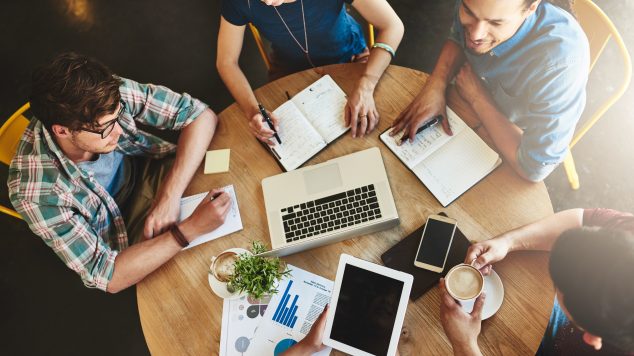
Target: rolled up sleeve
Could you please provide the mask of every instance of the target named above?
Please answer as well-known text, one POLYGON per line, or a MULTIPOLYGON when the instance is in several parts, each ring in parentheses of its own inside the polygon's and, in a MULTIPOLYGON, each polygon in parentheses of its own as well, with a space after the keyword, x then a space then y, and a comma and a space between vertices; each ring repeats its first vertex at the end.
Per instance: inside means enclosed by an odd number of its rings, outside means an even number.
POLYGON ((69 268, 78 274, 86 287, 95 288, 106 291, 114 272, 115 260, 119 252, 114 250, 107 245, 103 239, 99 237, 82 216, 74 213, 71 209, 55 206, 45 206, 29 201, 24 200, 14 205, 36 235, 40 236, 43 240, 69 268))
POLYGON ((122 82, 120 89, 122 99, 126 105, 126 109, 135 121, 160 129, 180 130, 192 122, 208 107, 206 104, 186 93, 177 93, 163 86, 151 84, 141 84, 129 79, 121 78, 122 82))

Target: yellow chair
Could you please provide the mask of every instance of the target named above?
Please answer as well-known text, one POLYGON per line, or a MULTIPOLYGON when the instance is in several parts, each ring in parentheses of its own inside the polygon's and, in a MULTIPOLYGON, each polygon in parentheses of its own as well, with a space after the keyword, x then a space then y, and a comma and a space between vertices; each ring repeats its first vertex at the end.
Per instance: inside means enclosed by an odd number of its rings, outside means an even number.
MULTIPOLYGON (((0 128, 0 162, 9 165, 16 151, 22 135, 29 123, 29 120, 24 116, 24 112, 30 108, 30 104, 26 103, 9 118, 0 128)), ((14 210, 1 205, 0 206, 0 212, 22 219, 22 217, 14 210)))
POLYGON ((268 71, 271 69, 271 64, 263 42, 259 32, 257 28, 251 23, 249 23, 249 27, 256 43, 258 47, 258 49, 268 71))
POLYGON ((603 103, 585 122, 579 130, 575 133, 569 147, 569 152, 564 161, 564 165, 565 171, 572 189, 576 190, 580 187, 579 178, 575 166, 571 151, 574 146, 617 100, 622 96, 629 85, 632 72, 632 68, 631 59, 627 49, 618 31, 612 22, 602 10, 590 0, 576 0, 573 7, 579 22, 589 40, 590 50, 590 72, 593 68, 608 42, 612 37, 617 45, 624 65, 623 81, 615 92, 608 98, 603 103))
MULTIPOLYGON (((265 47, 261 36, 257 28, 251 23, 249 23, 249 27, 253 36, 261 56, 268 71, 271 69, 271 62, 265 47)), ((374 33, 374 29, 372 24, 368 24, 368 47, 370 48, 374 45, 375 39, 374 33)))

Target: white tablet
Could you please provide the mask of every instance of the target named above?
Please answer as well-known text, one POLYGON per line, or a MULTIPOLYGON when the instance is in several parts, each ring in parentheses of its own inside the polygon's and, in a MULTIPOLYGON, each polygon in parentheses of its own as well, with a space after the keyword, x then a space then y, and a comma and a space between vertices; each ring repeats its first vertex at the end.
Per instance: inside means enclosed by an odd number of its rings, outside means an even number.
POLYGON ((406 310, 413 280, 411 275, 347 255, 341 254, 325 328, 323 343, 333 348, 349 354, 362 356, 373 355, 395 355, 406 310))

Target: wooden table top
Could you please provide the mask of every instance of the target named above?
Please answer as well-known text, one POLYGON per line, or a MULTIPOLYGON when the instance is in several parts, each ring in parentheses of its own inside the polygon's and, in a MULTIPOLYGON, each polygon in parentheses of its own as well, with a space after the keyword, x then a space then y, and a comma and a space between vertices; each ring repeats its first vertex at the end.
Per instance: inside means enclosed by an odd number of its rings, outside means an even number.
MULTIPOLYGON (((253 137, 237 104, 233 104, 220 114, 220 124, 209 149, 231 148, 230 173, 203 175, 201 166, 184 195, 190 195, 231 184, 235 187, 244 230, 180 253, 137 285, 138 305, 143 331, 152 355, 218 355, 223 301, 210 290, 207 277, 211 257, 228 248, 249 246, 251 240, 258 239, 270 243, 260 180, 282 172, 273 158, 253 137)), ((347 134, 328 147, 306 164, 313 164, 374 146, 380 147, 400 219, 400 225, 392 229, 307 251, 283 258, 287 262, 334 281, 340 253, 345 253, 380 264, 380 255, 425 222, 428 215, 443 211, 458 220, 460 228, 471 241, 486 240, 508 230, 544 217, 554 212, 544 183, 530 183, 519 178, 508 165, 504 164, 446 208, 442 207, 413 174, 379 141, 378 137, 419 92, 427 77, 426 73, 391 65, 376 88, 375 99, 381 118, 377 129, 369 137, 353 139, 347 134)), ((514 253, 496 266, 505 288, 504 303, 496 315, 483 322, 479 343, 485 355, 534 354, 542 337, 552 305, 554 292, 547 270, 547 256, 543 253, 514 253)), ((399 346, 400 355, 439 355, 453 352, 439 322, 439 293, 436 287, 414 302, 409 302, 399 346)), ((285 90, 294 95, 324 74, 329 74, 346 93, 350 93, 363 68, 363 64, 340 64, 309 70, 291 75, 270 83, 254 91, 266 108, 276 108, 287 100, 285 90)), ((468 123, 476 117, 453 90, 448 95, 449 106, 468 123)))

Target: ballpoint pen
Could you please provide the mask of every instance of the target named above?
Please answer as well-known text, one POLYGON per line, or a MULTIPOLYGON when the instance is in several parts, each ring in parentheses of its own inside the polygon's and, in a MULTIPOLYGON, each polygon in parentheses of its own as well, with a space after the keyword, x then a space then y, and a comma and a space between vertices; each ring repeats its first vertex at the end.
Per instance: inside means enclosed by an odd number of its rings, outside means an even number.
MULTIPOLYGON (((428 128, 429 128, 439 123, 444 119, 442 115, 437 115, 417 129, 416 134, 417 134, 428 128)), ((405 142, 408 138, 409 137, 406 132, 401 138, 401 144, 405 142)))
POLYGON ((274 136, 280 145, 281 144, 282 144, 281 140, 278 135, 270 118, 266 112, 266 111, 262 105, 263 104, 258 103, 259 110, 264 120, 268 125, 270 129, 274 132, 274 136))

